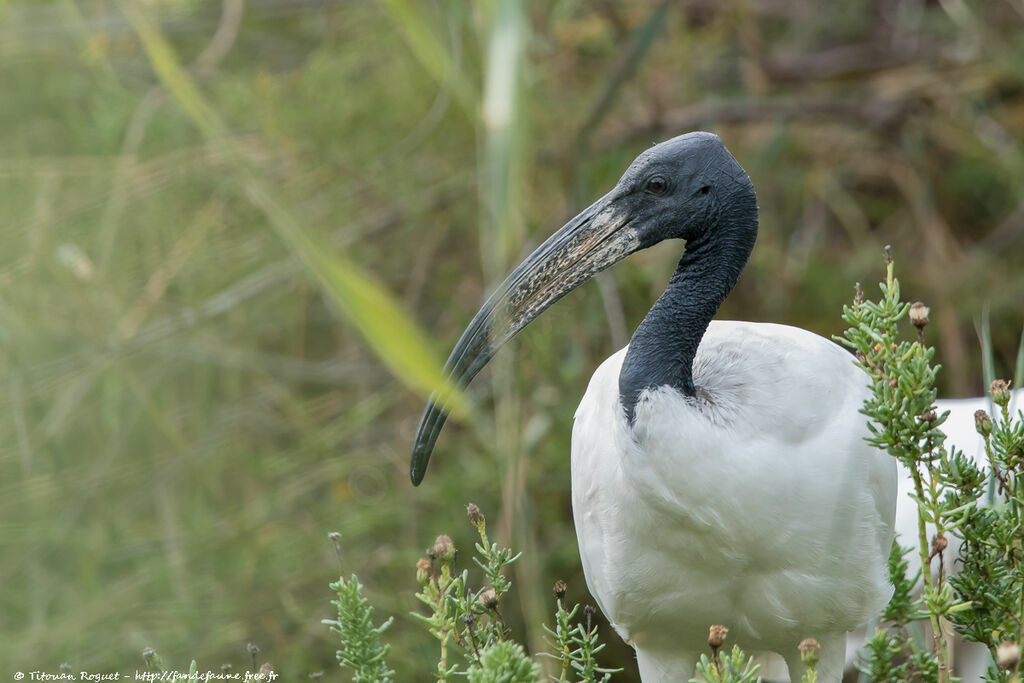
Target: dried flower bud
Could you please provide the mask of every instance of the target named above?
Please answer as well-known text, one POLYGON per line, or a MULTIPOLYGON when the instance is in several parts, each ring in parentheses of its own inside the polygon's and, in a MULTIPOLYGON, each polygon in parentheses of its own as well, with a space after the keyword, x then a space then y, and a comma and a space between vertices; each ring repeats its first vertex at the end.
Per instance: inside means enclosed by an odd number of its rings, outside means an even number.
POLYGON ((991 418, 985 410, 977 410, 974 415, 976 428, 978 433, 983 436, 987 436, 991 434, 993 426, 991 418))
POLYGON ((799 643, 798 648, 802 663, 808 667, 814 667, 818 664, 821 647, 820 643, 815 638, 806 638, 799 643))
POLYGON ((488 588, 481 592, 478 598, 479 602, 484 605, 484 607, 490 610, 494 610, 498 604, 498 598, 493 588, 488 588))
POLYGON ((323 677, 324 673, 323 671, 316 671, 308 674, 308 678, 315 681, 319 681, 323 677))
POLYGON ((152 647, 145 647, 141 653, 143 658, 146 663, 147 667, 150 671, 156 670, 160 670, 163 668, 163 664, 160 658, 152 647))
POLYGON ((416 568, 416 580, 421 586, 425 586, 429 582, 431 569, 431 563, 429 559, 425 558, 421 558, 417 561, 416 568))
POLYGON ((996 660, 999 667, 1004 670, 1009 670, 1013 669, 1017 666, 1020 656, 1020 650, 1017 644, 1010 641, 1004 641, 998 645, 996 653, 996 660))
POLYGON ((437 537, 433 546, 429 553, 432 558, 440 560, 443 562, 448 563, 454 560, 456 551, 453 541, 448 535, 443 534, 437 537))
POLYGON ((566 582, 562 580, 555 581, 553 588, 553 593, 556 598, 561 601, 565 597, 567 590, 567 586, 566 582))
POLYGON ((269 662, 265 662, 259 669, 257 680, 265 681, 269 681, 277 677, 272 666, 269 662))
POLYGON ((729 629, 722 625, 712 625, 709 630, 708 644, 714 652, 716 651, 722 646, 729 629))
POLYGON ((67 662, 62 662, 59 667, 60 672, 64 674, 68 674, 72 673, 72 669, 71 665, 67 662))
POLYGON ((342 560, 341 545, 340 541, 342 536, 340 532, 334 531, 328 533, 328 538, 333 544, 339 564, 343 564, 342 560))
POLYGON ((1009 383, 1005 380, 998 379, 993 381, 990 387, 990 393, 993 400, 999 406, 1004 407, 1009 403, 1010 397, 1009 383))
POLYGON ((944 535, 939 534, 933 537, 931 541, 931 551, 932 557, 941 553, 948 547, 948 541, 944 535))
POLYGON ((480 525, 485 523, 485 518, 479 507, 473 503, 469 503, 466 509, 469 520, 474 526, 479 527, 480 525))
POLYGON ((254 656, 260 652, 260 648, 252 642, 248 642, 246 646, 247 652, 252 656, 254 656))
POLYGON ((921 421, 925 423, 930 423, 936 421, 937 417, 935 410, 930 408, 924 412, 921 416, 921 421))
POLYGON ((930 308, 925 305, 922 302, 918 301, 912 304, 909 310, 909 319, 914 326, 920 330, 924 328, 929 322, 929 318, 930 308))
POLYGON ((221 672, 226 673, 230 672, 232 669, 232 664, 230 663, 223 663, 220 668, 221 672))
POLYGON ((593 633, 594 629, 596 628, 593 623, 597 610, 593 605, 588 604, 584 606, 584 614, 587 633, 593 633))

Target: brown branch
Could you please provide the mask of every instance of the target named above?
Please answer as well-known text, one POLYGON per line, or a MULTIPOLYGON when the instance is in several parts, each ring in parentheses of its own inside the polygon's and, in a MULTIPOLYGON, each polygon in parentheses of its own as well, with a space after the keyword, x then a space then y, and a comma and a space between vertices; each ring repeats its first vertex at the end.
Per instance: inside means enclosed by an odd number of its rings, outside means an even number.
POLYGON ((890 40, 876 40, 863 43, 838 46, 811 53, 778 53, 767 57, 761 67, 771 80, 777 83, 796 83, 842 77, 901 67, 914 63, 931 61, 941 57, 942 51, 939 46, 924 42, 920 36, 915 36, 912 44, 916 45, 916 49, 908 50, 901 47, 904 43, 895 43, 890 40))
POLYGON ((776 97, 750 97, 703 102, 690 106, 666 111, 656 120, 621 126, 602 137, 597 149, 606 150, 633 141, 671 132, 694 129, 706 124, 749 123, 781 118, 788 119, 810 119, 839 121, 873 127, 887 127, 901 122, 913 104, 913 100, 872 98, 862 96, 838 98, 821 96, 780 96, 776 97))

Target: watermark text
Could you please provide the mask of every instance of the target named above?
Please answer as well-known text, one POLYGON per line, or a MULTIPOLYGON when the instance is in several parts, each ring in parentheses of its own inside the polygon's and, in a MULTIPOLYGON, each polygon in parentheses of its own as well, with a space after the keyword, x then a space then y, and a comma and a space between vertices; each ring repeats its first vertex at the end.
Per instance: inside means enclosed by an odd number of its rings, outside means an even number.
POLYGON ((138 670, 109 672, 67 671, 52 672, 38 670, 34 671, 18 671, 13 673, 13 681, 142 681, 148 683, 174 683, 180 681, 193 681, 207 683, 214 681, 241 681, 245 683, 255 683, 263 681, 274 681, 279 675, 272 671, 249 671, 241 672, 219 671, 198 671, 193 675, 186 671, 177 671, 171 670, 158 672, 138 670))

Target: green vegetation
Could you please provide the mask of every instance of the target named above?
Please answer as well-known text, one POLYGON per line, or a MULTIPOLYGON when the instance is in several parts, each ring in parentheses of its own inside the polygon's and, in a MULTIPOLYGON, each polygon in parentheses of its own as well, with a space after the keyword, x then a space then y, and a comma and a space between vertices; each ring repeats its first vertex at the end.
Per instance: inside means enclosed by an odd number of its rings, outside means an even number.
MULTIPOLYGON (((457 680, 463 677, 477 683, 534 683, 542 670, 522 645, 511 640, 501 614, 502 601, 512 586, 502 571, 521 556, 488 541, 485 517, 475 504, 469 504, 467 513, 480 538, 473 560, 482 571, 486 582, 477 589, 471 588, 469 571, 455 572, 457 549, 448 535, 439 535, 429 552, 429 558, 421 558, 416 564, 416 579, 422 589, 416 596, 430 611, 429 615, 412 613, 441 644, 434 677, 440 680, 457 680)), ((369 606, 357 578, 353 576, 347 583, 343 580, 330 585, 337 593, 338 620, 324 620, 340 638, 342 649, 338 653, 339 664, 352 670, 354 681, 391 681, 393 674, 384 663, 390 648, 381 645, 380 636, 391 624, 390 620, 379 626, 373 624, 373 608, 369 606)), ((544 627, 553 638, 554 658, 562 663, 559 681, 567 681, 571 669, 575 680, 584 683, 606 683, 618 671, 600 667, 594 658, 604 647, 598 640, 593 606, 585 607, 586 625, 572 622, 579 611, 578 604, 567 610, 564 604, 566 584, 560 580, 556 584, 555 629, 544 627)), ((424 660, 419 669, 421 673, 427 668, 424 660)))
POLYGON ((986 644, 993 658, 985 680, 1003 683, 1020 680, 1019 652, 1024 638, 1024 456, 1024 413, 1010 414, 1009 382, 993 380, 989 392, 1000 413, 994 418, 982 409, 975 414, 976 429, 984 439, 988 468, 955 449, 947 450, 941 427, 949 413, 938 414, 935 406, 938 365, 933 362, 935 350, 923 341, 929 310, 924 304, 903 302, 888 247, 886 280, 880 285, 882 296, 878 302, 865 301, 858 285, 854 305, 844 307, 844 320, 851 326, 839 340, 855 351, 859 363, 871 378, 873 393, 861 411, 869 418, 870 443, 894 456, 913 479, 912 497, 918 510, 917 550, 922 570, 908 578, 905 556, 911 550, 894 541, 888 565, 895 593, 883 616, 891 625, 889 630, 878 628, 868 643, 864 671, 875 681, 919 680, 949 683, 952 658, 947 646, 948 623, 965 639, 986 644), (957 574, 944 564, 943 555, 953 533, 964 540, 957 558, 957 574), (907 628, 918 621, 928 621, 931 645, 923 647, 907 628), (898 325, 906 317, 917 330, 916 340, 902 339, 898 325), (911 592, 919 577, 923 583, 923 594, 916 599, 911 592), (988 498, 990 480, 995 483, 995 496, 988 498), (929 523, 935 529, 929 540, 929 523))
MULTIPOLYGON (((838 340, 855 351, 857 361, 870 378, 873 391, 861 410, 868 418, 869 442, 893 456, 912 476, 917 509, 920 570, 908 577, 907 549, 894 540, 888 561, 893 595, 863 653, 861 669, 873 681, 949 683, 952 660, 944 634, 950 623, 962 637, 988 645, 992 658, 985 680, 995 683, 1019 682, 1020 650, 1024 632, 1024 560, 1020 539, 1024 536, 1024 412, 1009 414, 1010 393, 1007 381, 994 380, 989 392, 1000 413, 995 420, 983 409, 975 413, 976 429, 984 439, 989 470, 957 450, 947 451, 941 426, 949 414, 937 414, 935 381, 940 368, 932 362, 936 350, 923 342, 929 309, 922 304, 903 302, 890 251, 886 248, 886 275, 879 302, 865 300, 858 283, 853 306, 844 306, 843 319, 851 326, 838 340), (964 539, 955 576, 943 564, 942 555, 953 533, 964 539), (928 646, 911 631, 921 622, 927 622, 933 635, 928 646), (907 318, 916 330, 915 339, 903 339, 899 324, 907 318), (984 499, 990 479, 996 483, 997 496, 990 506, 984 499), (918 578, 924 583, 921 596, 914 595, 918 578), (935 530, 929 542, 929 523, 935 530)), ((416 615, 441 643, 436 675, 441 681, 468 674, 470 680, 535 681, 541 673, 520 644, 509 641, 497 605, 512 587, 502 571, 521 557, 488 541, 485 518, 476 504, 466 510, 481 539, 474 560, 489 582, 475 591, 470 588, 468 571, 454 574, 456 549, 449 535, 439 536, 428 554, 417 563, 418 598, 432 610, 430 616, 416 615), (470 669, 462 672, 458 663, 449 664, 448 641, 458 645, 470 669)), ((391 622, 376 628, 356 577, 331 585, 339 593, 339 616, 346 612, 355 628, 341 629, 339 621, 327 621, 343 641, 338 661, 356 671, 354 681, 373 680, 362 673, 377 666, 376 680, 390 680, 378 636, 391 622)), ((593 657, 605 647, 598 643, 592 607, 586 608, 586 626, 571 623, 580 607, 565 608, 566 583, 555 584, 555 628, 544 627, 561 668, 559 680, 564 682, 572 669, 579 681, 608 681, 617 670, 600 668, 593 657)), ((721 651, 729 629, 724 625, 711 625, 708 640, 711 655, 702 655, 691 683, 759 683, 758 665, 736 645, 730 652, 721 651)), ((811 637, 799 643, 804 683, 816 683, 820 644, 811 637)))
MULTIPOLYGON (((886 281, 881 284, 882 298, 879 302, 865 301, 859 288, 853 305, 844 307, 844 320, 851 325, 843 337, 837 339, 855 351, 859 363, 871 378, 873 394, 865 403, 863 412, 869 419, 870 443, 892 455, 912 477, 918 512, 918 550, 921 567, 929 568, 935 554, 930 551, 941 541, 944 549, 949 528, 939 522, 943 511, 943 480, 949 468, 941 425, 947 415, 937 416, 934 403, 937 396, 935 380, 940 368, 932 362, 936 350, 923 343, 923 334, 913 341, 900 339, 899 321, 907 317, 912 305, 901 300, 900 286, 894 275, 894 264, 887 249, 886 281), (929 546, 927 522, 937 524, 935 539, 929 546)), ((888 638, 880 628, 868 647, 874 657, 867 667, 874 680, 909 680, 915 676, 930 681, 932 672, 942 672, 941 680, 949 682, 949 657, 945 638, 934 638, 935 657, 904 634, 902 639, 888 638), (908 651, 907 661, 889 671, 875 662, 882 654, 891 653, 885 661, 903 656, 908 651)), ((953 595, 941 570, 935 578, 930 570, 922 571, 924 610, 910 599, 910 589, 918 577, 908 581, 904 576, 907 565, 903 557, 906 551, 895 540, 890 554, 889 569, 896 591, 886 614, 899 629, 918 619, 928 618, 933 633, 941 633, 940 621, 955 607, 953 595)), ((921 332, 928 321, 928 309, 921 304, 914 322, 921 332)))
MULTIPOLYGON (((518 587, 501 613, 507 630, 532 653, 544 650, 550 611, 543 587, 564 576, 570 604, 587 601, 568 504, 570 423, 591 372, 627 338, 665 283, 682 246, 669 244, 636 256, 545 315, 470 390, 476 414, 446 430, 424 486, 408 487, 407 457, 416 420, 444 353, 504 268, 616 181, 626 162, 650 142, 701 127, 721 134, 758 187, 762 227, 751 265, 720 317, 796 324, 827 336, 837 331, 836 305, 891 242, 908 291, 931 302, 940 396, 979 395, 977 329, 991 340, 990 378, 1009 376, 1018 355, 1024 295, 1024 49, 1019 2, 852 1, 808 11, 798 2, 503 1, 193 0, 0 0, 0 542, 0 663, 113 671, 154 646, 171 661, 252 667, 251 642, 287 681, 336 668, 331 635, 319 621, 336 617, 322 590, 336 568, 323 534, 344 532, 345 575, 358 574, 378 615, 396 615, 386 635, 396 680, 414 680, 438 648, 409 614, 421 605, 405 587, 422 542, 453 526, 453 503, 471 495, 493 514, 490 535, 502 546, 524 550, 506 574, 518 587)), ((601 623, 602 664, 626 669, 615 680, 636 680, 630 650, 601 623)), ((466 532, 452 541, 467 549, 475 538, 466 532)))
POLYGON ((572 623, 579 610, 579 603, 567 610, 564 600, 567 587, 560 579, 554 586, 555 600, 555 628, 544 627, 550 637, 548 641, 555 653, 554 657, 560 664, 558 681, 567 681, 571 671, 581 681, 600 683, 611 680, 611 674, 620 673, 623 669, 611 669, 598 666, 595 656, 605 648, 605 644, 599 644, 597 624, 595 618, 596 608, 588 604, 584 609, 585 623, 572 623))
POLYGON ((380 636, 392 623, 394 619, 389 619, 379 626, 375 626, 373 620, 373 608, 369 606, 357 577, 353 575, 348 581, 343 578, 329 585, 337 594, 338 599, 331 602, 338 608, 337 620, 323 620, 341 640, 343 648, 336 653, 340 665, 353 669, 355 683, 390 683, 394 674, 388 667, 385 660, 391 648, 381 643, 380 636))
POLYGON ((758 666, 753 663, 753 658, 748 658, 738 646, 734 646, 729 654, 717 653, 710 658, 706 655, 702 655, 696 670, 698 679, 691 679, 691 683, 758 683, 762 680, 756 675, 758 666))

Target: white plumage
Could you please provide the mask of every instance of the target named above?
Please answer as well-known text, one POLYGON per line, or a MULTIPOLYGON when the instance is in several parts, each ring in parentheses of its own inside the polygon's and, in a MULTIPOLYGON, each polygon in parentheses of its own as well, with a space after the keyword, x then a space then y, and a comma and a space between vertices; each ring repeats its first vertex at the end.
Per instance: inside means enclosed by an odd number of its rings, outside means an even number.
MULTIPOLYGON (((669 239, 686 240, 686 248, 665 289, 632 336, 629 347, 606 361, 595 374, 575 418, 572 453, 573 508, 584 570, 590 590, 620 634, 635 647, 644 681, 686 681, 706 644, 709 625, 722 624, 731 629, 730 641, 750 651, 778 651, 789 663, 792 680, 801 680, 796 645, 809 636, 821 641, 820 681, 839 682, 847 632, 879 613, 889 594, 886 565, 892 537, 896 487, 896 462, 865 444, 866 422, 860 412, 869 379, 837 345, 809 332, 779 325, 711 321, 734 286, 754 246, 758 228, 756 193, 750 178, 717 136, 697 131, 650 147, 633 161, 612 190, 559 229, 515 269, 476 314, 450 354, 445 370, 454 386, 465 387, 499 347, 570 290, 634 252, 669 239)), ((413 484, 421 481, 446 415, 441 397, 434 396, 421 418, 409 466, 413 484)))
POLYGON ((702 339, 693 365, 697 397, 688 398, 667 387, 646 392, 637 407, 635 424, 630 430, 619 401, 618 378, 626 348, 607 359, 595 373, 575 416, 572 444, 572 484, 574 517, 588 587, 618 632, 635 648, 644 682, 689 680, 699 654, 707 651, 708 626, 721 623, 730 629, 729 639, 751 652, 774 651, 786 658, 793 682, 802 674, 796 645, 809 636, 821 641, 820 681, 840 681, 847 632, 879 614, 890 593, 886 564, 893 533, 897 471, 894 459, 864 443, 865 417, 858 412, 867 393, 867 376, 855 366, 852 356, 832 342, 804 330, 782 325, 713 321, 702 339))

